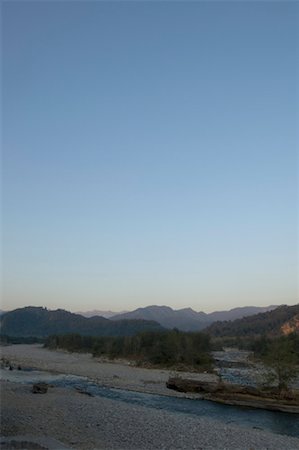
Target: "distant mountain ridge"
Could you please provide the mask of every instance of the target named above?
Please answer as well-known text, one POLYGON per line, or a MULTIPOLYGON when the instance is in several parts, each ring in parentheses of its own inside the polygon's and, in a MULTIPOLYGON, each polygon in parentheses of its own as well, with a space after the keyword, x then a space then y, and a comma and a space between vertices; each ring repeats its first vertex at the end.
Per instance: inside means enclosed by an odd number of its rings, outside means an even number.
POLYGON ((102 317, 96 316, 89 318, 60 309, 52 311, 42 307, 29 307, 31 306, 11 311, 1 315, 0 320, 0 334, 17 337, 21 336, 24 337, 30 336, 41 337, 57 334, 79 333, 83 335, 98 336, 121 336, 132 335, 142 331, 158 331, 163 329, 159 324, 153 321, 125 320, 118 322, 112 321, 102 317))
MULTIPOLYGON (((41 307, 26 307, 3 313, 0 317, 0 334, 17 337, 26 337, 30 336, 43 337, 52 334, 78 333, 84 335, 114 336, 131 335, 143 331, 169 329, 177 328, 183 331, 199 331, 204 329, 213 334, 212 324, 217 320, 226 320, 226 322, 215 322, 219 324, 225 323, 227 328, 234 323, 229 320, 246 317, 257 312, 273 310, 276 306, 262 307, 247 307, 235 308, 229 311, 219 311, 208 314, 203 312, 197 312, 190 308, 175 310, 167 306, 159 306, 153 305, 143 308, 139 308, 134 311, 113 316, 108 319, 92 313, 97 311, 91 311, 91 317, 86 317, 60 309, 52 311, 41 307)), ((294 321, 286 325, 286 330, 294 326, 294 321)), ((286 318, 292 319, 291 315, 286 318)))
POLYGON ((78 314, 88 318, 92 317, 97 316, 103 317, 109 319, 114 316, 121 314, 127 313, 128 311, 115 312, 111 311, 96 310, 92 310, 90 311, 78 311, 74 313, 77 314, 78 314))
POLYGON ((122 314, 112 317, 112 321, 116 321, 126 319, 134 319, 153 320, 157 322, 165 328, 177 328, 186 331, 195 331, 203 328, 206 324, 206 313, 197 313, 190 308, 187 308, 179 310, 174 310, 167 306, 154 306, 156 305, 143 308, 139 308, 136 310, 128 313, 122 314))
POLYGON ((258 307, 254 306, 246 307, 240 307, 227 311, 218 311, 211 313, 197 312, 190 308, 175 310, 167 306, 161 306, 154 305, 137 309, 128 313, 116 315, 110 318, 114 321, 128 319, 134 319, 153 320, 157 322, 162 326, 166 328, 177 328, 184 331, 199 331, 216 321, 227 320, 232 320, 275 309, 277 306, 258 307))
POLYGON ((249 306, 243 307, 237 307, 227 311, 216 311, 209 314, 208 313, 210 320, 211 318, 213 322, 218 321, 230 321, 257 314, 270 311, 276 309, 280 305, 270 305, 266 307, 249 306))
POLYGON ((216 322, 207 327, 204 331, 215 337, 260 336, 264 334, 270 336, 275 336, 283 334, 288 334, 292 332, 299 332, 299 304, 293 306, 281 305, 273 310, 245 317, 232 321, 216 322))

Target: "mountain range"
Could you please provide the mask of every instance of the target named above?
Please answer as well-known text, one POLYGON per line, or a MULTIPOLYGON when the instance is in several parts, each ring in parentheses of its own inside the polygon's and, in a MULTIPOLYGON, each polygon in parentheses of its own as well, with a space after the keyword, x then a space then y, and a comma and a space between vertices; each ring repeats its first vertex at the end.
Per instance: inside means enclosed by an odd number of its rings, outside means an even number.
POLYGON ((185 331, 199 331, 207 327, 216 321, 231 320, 244 317, 261 312, 273 310, 276 306, 260 307, 241 307, 226 311, 220 311, 211 313, 197 312, 190 308, 175 310, 167 306, 159 306, 153 305, 143 308, 139 308, 133 311, 117 314, 110 311, 89 311, 81 314, 73 313, 60 309, 53 311, 39 307, 26 307, 3 313, 0 317, 1 334, 6 334, 12 336, 34 336, 39 337, 53 334, 78 332, 82 334, 99 335, 130 335, 136 332, 160 328, 171 329, 175 328, 185 331))
POLYGON ((233 320, 262 312, 270 311, 278 307, 273 305, 265 307, 255 307, 257 306, 241 307, 235 308, 228 311, 218 311, 211 313, 197 312, 190 308, 175 310, 167 306, 156 306, 154 305, 143 308, 139 308, 131 312, 115 315, 110 318, 114 321, 128 319, 133 319, 152 320, 157 322, 162 326, 166 328, 177 328, 184 331, 199 331, 216 321, 233 320))
POLYGON ((133 335, 142 331, 158 331, 163 329, 157 322, 142 320, 130 320, 112 321, 103 317, 96 316, 89 318, 60 309, 52 311, 42 307, 25 307, 2 314, 0 318, 0 334, 17 337, 21 336, 26 337, 30 336, 41 337, 57 334, 80 333, 78 334, 93 336, 124 336, 133 335))
POLYGON ((127 313, 128 311, 117 312, 100 310, 92 310, 90 311, 77 311, 76 314, 78 314, 88 318, 96 316, 100 316, 108 319, 112 318, 114 316, 121 314, 127 313))
POLYGON ((257 336, 264 334, 270 335, 288 334, 292 332, 299 332, 299 304, 292 306, 283 305, 276 308, 272 306, 262 308, 258 307, 238 308, 232 310, 207 314, 202 312, 198 313, 189 308, 174 310, 165 306, 150 306, 146 308, 140 308, 133 312, 114 316, 113 320, 98 316, 87 318, 81 315, 69 312, 62 309, 52 310, 41 307, 24 307, 2 314, 0 318, 0 334, 15 337, 44 337, 49 335, 75 333, 92 336, 127 336, 146 331, 161 331, 167 328, 176 328, 186 331, 196 331, 201 330, 215 337, 257 336), (234 320, 215 321, 215 318, 233 318, 237 316, 242 316, 234 320), (259 311, 258 315, 253 313, 259 311))

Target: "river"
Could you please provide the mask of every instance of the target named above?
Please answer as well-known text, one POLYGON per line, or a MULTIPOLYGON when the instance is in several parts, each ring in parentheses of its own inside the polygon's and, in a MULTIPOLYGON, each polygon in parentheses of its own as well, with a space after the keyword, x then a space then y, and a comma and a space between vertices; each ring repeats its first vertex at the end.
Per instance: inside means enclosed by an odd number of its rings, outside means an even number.
POLYGON ((213 419, 219 420, 227 424, 232 424, 244 426, 255 429, 259 429, 299 438, 299 419, 297 414, 291 414, 280 412, 218 404, 210 401, 205 400, 182 398, 152 394, 142 393, 120 389, 110 388, 104 387, 91 381, 87 378, 78 376, 53 374, 49 372, 32 370, 16 370, 12 371, 0 369, 0 378, 4 380, 31 385, 37 382, 45 382, 57 387, 63 387, 71 389, 79 389, 94 396, 99 396, 131 404, 136 404, 151 408, 170 411, 193 416, 202 416, 213 419))

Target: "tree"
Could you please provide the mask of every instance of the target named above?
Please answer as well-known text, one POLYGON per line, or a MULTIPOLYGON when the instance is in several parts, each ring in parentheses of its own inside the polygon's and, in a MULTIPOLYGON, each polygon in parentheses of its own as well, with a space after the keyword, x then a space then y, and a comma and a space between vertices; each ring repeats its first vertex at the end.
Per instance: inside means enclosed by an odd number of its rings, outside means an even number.
POLYGON ((281 337, 271 341, 262 355, 261 358, 263 362, 268 369, 267 379, 268 383, 273 382, 277 384, 279 391, 288 390, 291 383, 295 380, 299 373, 299 366, 298 368, 299 356, 296 347, 296 341, 288 337, 281 337))

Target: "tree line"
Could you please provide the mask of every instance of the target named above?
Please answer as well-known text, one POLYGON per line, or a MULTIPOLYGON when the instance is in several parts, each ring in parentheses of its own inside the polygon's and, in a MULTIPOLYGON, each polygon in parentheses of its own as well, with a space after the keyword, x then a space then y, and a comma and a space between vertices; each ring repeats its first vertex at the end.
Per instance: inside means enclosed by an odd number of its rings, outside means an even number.
POLYGON ((287 390, 291 384, 297 377, 299 373, 299 334, 293 333, 286 336, 282 336, 271 339, 269 337, 263 336, 253 341, 251 348, 254 353, 255 358, 261 361, 269 370, 265 381, 268 385, 273 383, 277 385, 279 390, 287 390))
POLYGON ((211 346, 210 337, 203 333, 197 332, 191 333, 183 332, 176 329, 172 330, 159 332, 145 332, 139 333, 133 336, 111 337, 103 337, 83 336, 79 334, 56 335, 46 338, 45 346, 52 349, 60 348, 73 352, 91 352, 95 357, 104 356, 112 359, 119 358, 124 358, 134 360, 140 364, 148 364, 170 367, 192 367, 203 370, 209 370, 212 366, 212 359, 210 355, 211 346))

